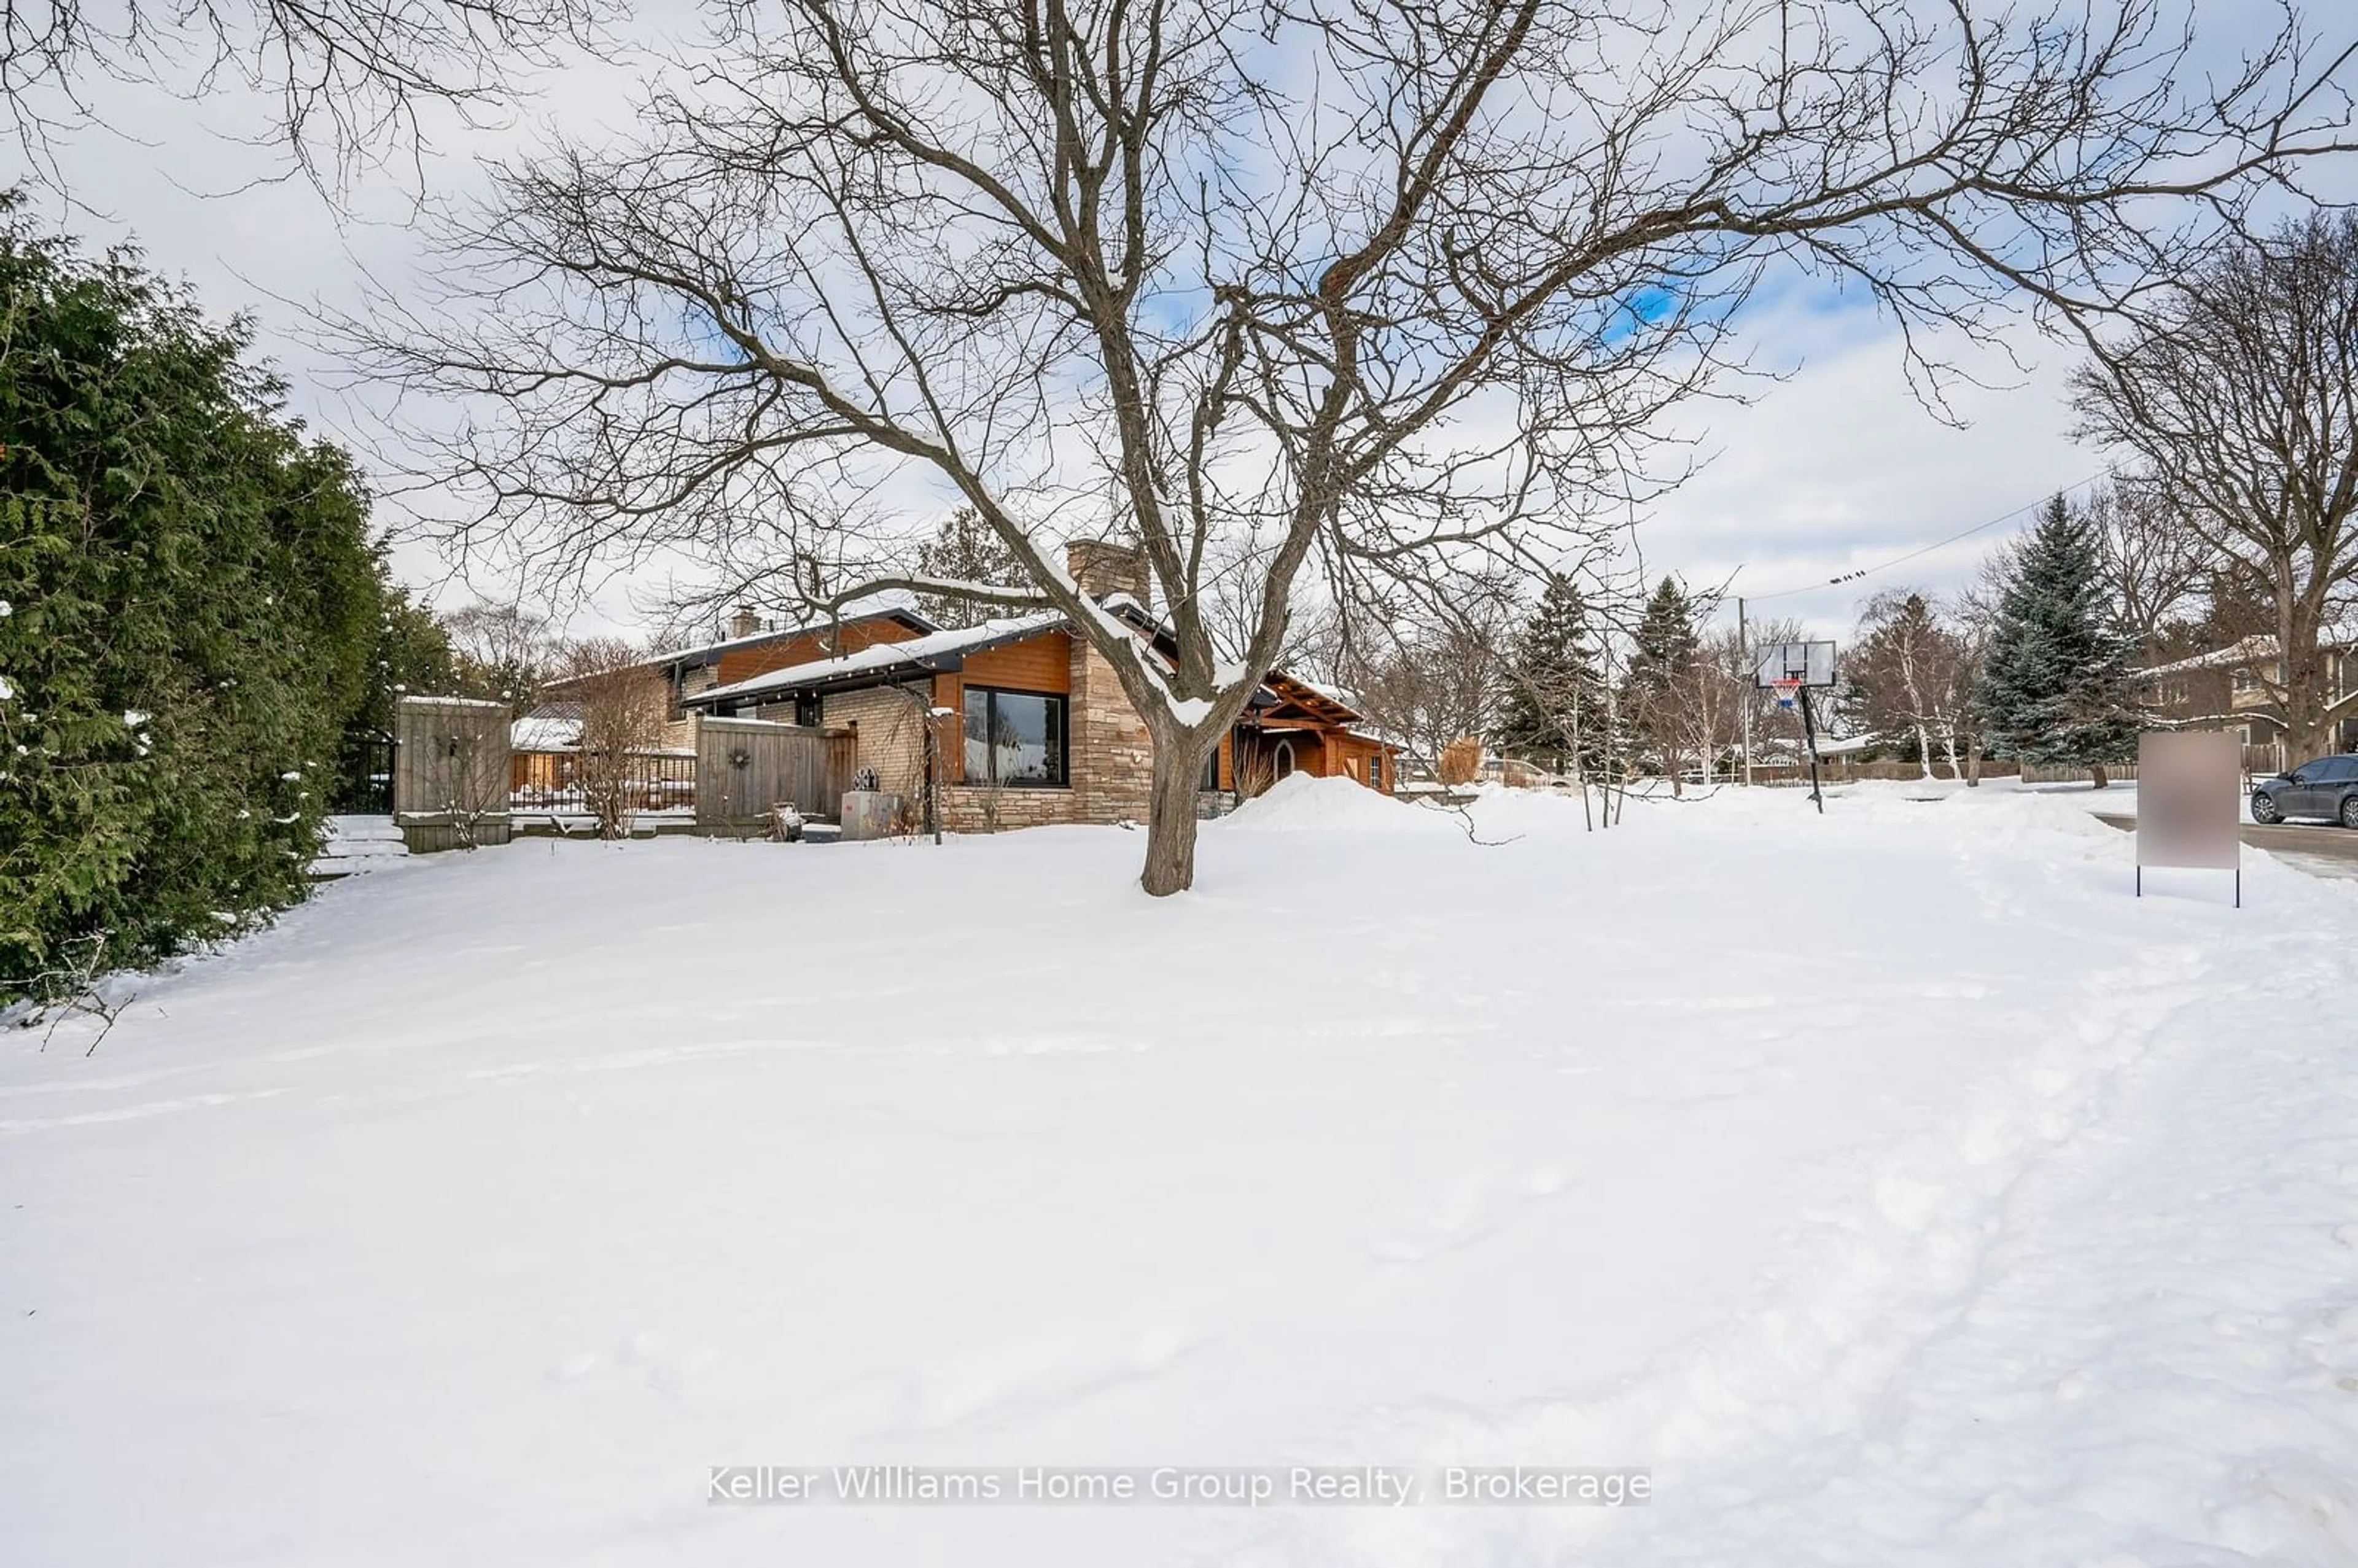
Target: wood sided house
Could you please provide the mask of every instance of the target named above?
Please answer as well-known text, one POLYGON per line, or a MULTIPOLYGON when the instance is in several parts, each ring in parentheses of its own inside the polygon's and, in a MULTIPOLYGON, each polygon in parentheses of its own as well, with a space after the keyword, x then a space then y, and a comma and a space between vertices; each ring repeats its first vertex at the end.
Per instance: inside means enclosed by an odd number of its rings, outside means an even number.
MULTIPOLYGON (((666 747, 693 747, 696 710, 687 706, 687 699, 713 688, 743 682, 763 674, 865 648, 881 642, 910 639, 939 630, 931 620, 905 605, 888 605, 826 622, 782 628, 763 625, 750 608, 738 610, 727 639, 653 655, 643 665, 664 680, 670 693, 671 730, 665 739, 666 747)), ((564 705, 588 676, 550 681, 543 690, 549 705, 564 705)))
MULTIPOLYGON (((1152 743, 1110 665, 1054 611, 944 631, 904 611, 846 622, 842 645, 831 650, 802 641, 806 632, 759 648, 724 644, 740 663, 701 662, 711 649, 665 656, 682 712, 776 720, 856 735, 858 765, 882 790, 921 799, 932 760, 943 827, 955 831, 1142 819, 1148 813, 1152 743), (704 668, 736 678, 698 680, 704 668), (751 654, 766 665, 753 672, 742 661, 751 654)), ((1339 696, 1272 670, 1206 769, 1202 788, 1214 801, 1291 773, 1346 777, 1389 794, 1395 784, 1397 752, 1353 728, 1363 720, 1339 696)), ((1075 580, 1155 644, 1162 634, 1148 611, 1146 573, 1138 551, 1102 542, 1076 542, 1067 557, 1075 580)))

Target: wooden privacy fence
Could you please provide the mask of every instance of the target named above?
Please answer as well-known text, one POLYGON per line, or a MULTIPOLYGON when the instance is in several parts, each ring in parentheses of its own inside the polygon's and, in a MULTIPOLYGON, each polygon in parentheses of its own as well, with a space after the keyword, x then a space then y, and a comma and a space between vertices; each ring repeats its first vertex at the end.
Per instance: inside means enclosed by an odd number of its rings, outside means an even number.
MULTIPOLYGON (((1842 754, 1821 759, 1820 774, 1823 783, 1842 783, 1872 780, 1900 782, 1921 782, 1925 773, 1919 762, 1861 762, 1842 754)), ((1809 783, 1810 772, 1807 763, 1782 760, 1772 762, 1756 762, 1752 774, 1756 783, 1809 783)), ((2014 777, 2017 773, 2016 762, 1985 758, 1980 765, 1980 777, 1990 780, 2014 777)), ((1933 763, 1933 778, 1938 781, 1952 781, 1957 776, 1943 757, 1933 763)), ((1744 777, 1740 766, 1733 771, 1733 780, 1739 781, 1744 777)), ((1723 773, 1717 782, 1730 782, 1730 774, 1723 773)))
POLYGON ((394 750, 393 811, 412 852, 420 852, 508 842, 510 827, 510 712, 504 704, 460 697, 403 697, 397 704, 394 750))
POLYGON ((803 815, 832 820, 839 816, 843 793, 849 787, 857 756, 857 738, 851 734, 765 720, 707 717, 698 727, 695 789, 697 821, 699 831, 719 834, 767 832, 773 806, 791 801, 803 815))

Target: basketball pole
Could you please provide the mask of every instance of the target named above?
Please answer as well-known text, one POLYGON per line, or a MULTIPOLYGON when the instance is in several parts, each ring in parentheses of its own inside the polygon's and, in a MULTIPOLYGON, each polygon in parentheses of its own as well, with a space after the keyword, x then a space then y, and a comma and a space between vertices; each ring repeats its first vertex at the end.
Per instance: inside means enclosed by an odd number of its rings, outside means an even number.
POLYGON ((1758 681, 1757 671, 1750 662, 1747 625, 1745 599, 1737 597, 1739 639, 1738 651, 1739 667, 1752 674, 1751 687, 1755 695, 1743 700, 1741 709, 1741 756, 1743 783, 1747 787, 1753 784, 1751 741, 1752 709, 1757 700, 1758 681))
POLYGON ((1816 744, 1812 712, 1808 694, 1809 687, 1805 677, 1798 692, 1810 759, 1812 787, 1812 799, 1820 815, 1823 816, 1823 805, 1819 775, 1819 758, 1816 744))

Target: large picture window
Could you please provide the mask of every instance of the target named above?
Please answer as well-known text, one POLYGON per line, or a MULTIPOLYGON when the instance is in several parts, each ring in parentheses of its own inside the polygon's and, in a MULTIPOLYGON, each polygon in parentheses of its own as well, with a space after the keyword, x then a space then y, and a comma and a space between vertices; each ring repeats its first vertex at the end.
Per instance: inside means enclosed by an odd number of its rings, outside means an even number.
POLYGON ((1024 787, 1060 787, 1067 784, 1065 697, 968 687, 964 693, 964 776, 967 784, 1024 787))

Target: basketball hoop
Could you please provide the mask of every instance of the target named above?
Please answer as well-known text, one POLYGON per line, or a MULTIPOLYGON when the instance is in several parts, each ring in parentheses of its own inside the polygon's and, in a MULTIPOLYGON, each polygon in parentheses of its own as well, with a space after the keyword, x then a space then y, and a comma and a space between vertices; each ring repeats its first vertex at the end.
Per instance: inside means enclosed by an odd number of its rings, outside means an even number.
POLYGON ((1770 683, 1778 707, 1782 709, 1792 709, 1795 706, 1802 682, 1799 676, 1777 678, 1770 683))

